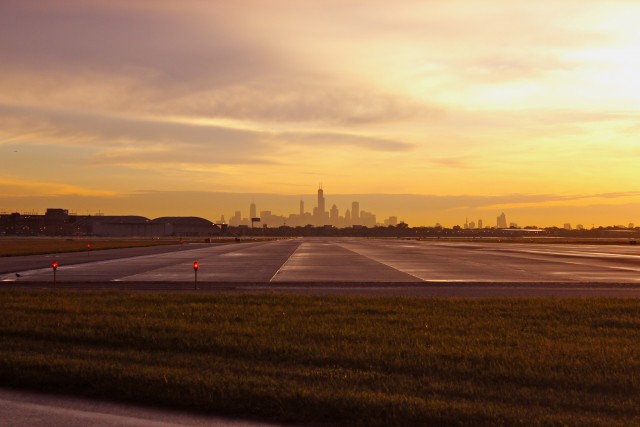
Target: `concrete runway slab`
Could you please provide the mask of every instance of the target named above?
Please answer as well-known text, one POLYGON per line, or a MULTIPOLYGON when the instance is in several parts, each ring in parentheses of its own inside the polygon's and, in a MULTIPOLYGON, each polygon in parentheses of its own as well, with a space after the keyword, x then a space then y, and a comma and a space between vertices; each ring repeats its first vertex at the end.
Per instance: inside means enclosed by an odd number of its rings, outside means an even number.
POLYGON ((166 266, 127 276, 118 277, 118 281, 194 281, 193 262, 197 260, 199 264, 198 275, 198 281, 209 282, 213 281, 220 282, 269 282, 279 269, 297 248, 300 243, 294 240, 284 240, 274 242, 236 245, 232 247, 218 248, 216 250, 204 249, 189 252, 177 262, 167 262, 166 266))
POLYGON ((190 243, 179 245, 164 245, 145 247, 128 248, 86 251, 78 252, 58 253, 24 256, 0 257, 0 276, 11 273, 37 269, 45 269, 50 267, 52 261, 56 260, 62 265, 74 265, 78 264, 109 260, 130 258, 147 255, 155 255, 172 252, 177 252, 207 246, 228 246, 220 243, 208 244, 190 243))
POLYGON ((525 245, 490 243, 486 244, 422 242, 418 241, 388 241, 385 245, 373 240, 353 239, 340 242, 342 246, 362 255, 412 275, 420 280, 435 282, 443 281, 448 282, 565 282, 569 281, 614 283, 625 282, 640 282, 640 251, 622 247, 582 247, 558 245, 525 245))
MULTIPOLYGON (((342 282, 365 283, 402 282, 437 283, 441 282, 508 283, 640 283, 640 248, 627 246, 541 244, 417 241, 394 239, 323 238, 306 238, 273 241, 218 245, 201 244, 153 253, 158 249, 139 250, 124 257, 120 251, 111 252, 111 257, 96 252, 95 258, 89 262, 81 253, 76 263, 72 255, 60 261, 57 276, 58 282, 194 282, 193 261, 199 261, 198 281, 216 283, 329 283, 342 282)), ((52 282, 53 275, 50 267, 42 268, 42 257, 16 257, 2 260, 2 281, 52 282), (12 272, 11 262, 17 267, 12 272)))
POLYGON ((333 282, 358 281, 369 280, 373 282, 416 282, 416 278, 407 273, 362 255, 332 241, 309 241, 301 244, 272 278, 271 282, 333 282))
POLYGON ((174 411, 128 404, 116 403, 72 397, 33 392, 4 389, 0 388, 0 425, 4 427, 49 427, 53 426, 76 427, 144 427, 150 426, 163 427, 250 427, 255 426, 274 427, 281 424, 229 419, 222 417, 192 414, 184 411, 174 411))
MULTIPOLYGON (((173 252, 136 256, 91 262, 67 265, 62 260, 56 274, 58 282, 146 281, 179 281, 190 282, 194 280, 193 261, 199 261, 198 279, 204 281, 269 281, 275 273, 300 243, 292 240, 280 240, 278 241, 220 245, 197 245, 192 249, 178 248, 173 252)), ((31 270, 19 271, 21 281, 49 282, 53 280, 53 270, 49 267, 31 270)), ((4 281, 17 280, 14 274, 5 274, 0 279, 4 281)))

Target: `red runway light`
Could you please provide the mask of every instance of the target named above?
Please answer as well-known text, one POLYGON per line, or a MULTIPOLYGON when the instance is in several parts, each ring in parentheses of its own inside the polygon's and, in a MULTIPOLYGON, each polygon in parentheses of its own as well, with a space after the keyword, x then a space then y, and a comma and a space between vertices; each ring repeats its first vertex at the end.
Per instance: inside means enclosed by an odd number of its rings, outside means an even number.
POLYGON ((194 270, 198 270, 199 266, 199 265, 197 261, 193 263, 193 266, 194 270))
POLYGON ((58 263, 57 261, 53 261, 51 265, 54 270, 58 268, 58 263))

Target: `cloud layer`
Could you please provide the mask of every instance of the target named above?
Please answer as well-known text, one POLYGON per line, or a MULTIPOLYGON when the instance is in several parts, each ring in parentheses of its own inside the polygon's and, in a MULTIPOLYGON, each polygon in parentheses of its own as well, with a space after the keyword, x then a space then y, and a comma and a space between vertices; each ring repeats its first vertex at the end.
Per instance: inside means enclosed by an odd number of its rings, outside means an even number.
MULTIPOLYGON (((311 192, 319 180, 340 194, 393 193, 432 194, 439 197, 496 194, 506 196, 489 207, 522 209, 562 202, 562 194, 634 194, 638 190, 637 137, 640 89, 638 82, 640 31, 635 21, 640 5, 628 0, 606 2, 573 0, 526 2, 501 0, 407 1, 400 7, 381 0, 277 1, 105 1, 62 0, 50 3, 33 0, 5 0, 0 7, 0 144, 1 196, 20 188, 34 198, 52 193, 127 194, 143 189, 184 191, 211 190, 296 194, 303 185, 311 192), (516 194, 549 194, 556 201, 521 200, 516 194)), ((410 203, 396 213, 419 217, 410 203)), ((582 204, 575 196, 570 204, 582 204)))

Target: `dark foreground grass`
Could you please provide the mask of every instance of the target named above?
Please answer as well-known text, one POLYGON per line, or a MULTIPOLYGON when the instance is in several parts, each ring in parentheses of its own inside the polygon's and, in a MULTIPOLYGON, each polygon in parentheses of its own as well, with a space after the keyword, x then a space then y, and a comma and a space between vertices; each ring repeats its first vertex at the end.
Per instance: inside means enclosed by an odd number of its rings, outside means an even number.
POLYGON ((322 423, 334 425, 532 426, 543 425, 608 426, 640 425, 640 310, 636 300, 594 299, 527 299, 449 300, 390 298, 371 299, 274 295, 225 295, 1 291, 0 296, 0 381, 2 385, 100 397, 257 419, 322 423))

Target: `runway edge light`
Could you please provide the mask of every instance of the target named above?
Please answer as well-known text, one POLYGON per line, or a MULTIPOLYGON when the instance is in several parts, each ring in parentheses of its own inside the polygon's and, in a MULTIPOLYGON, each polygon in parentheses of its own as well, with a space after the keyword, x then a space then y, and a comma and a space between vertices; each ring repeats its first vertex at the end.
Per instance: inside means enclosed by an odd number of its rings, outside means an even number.
POLYGON ((53 284, 55 288, 56 280, 56 274, 58 266, 58 262, 54 260, 51 265, 51 266, 53 270, 53 284))
POLYGON ((198 262, 196 261, 195 260, 193 264, 194 274, 194 289, 197 290, 197 274, 199 266, 198 262))

